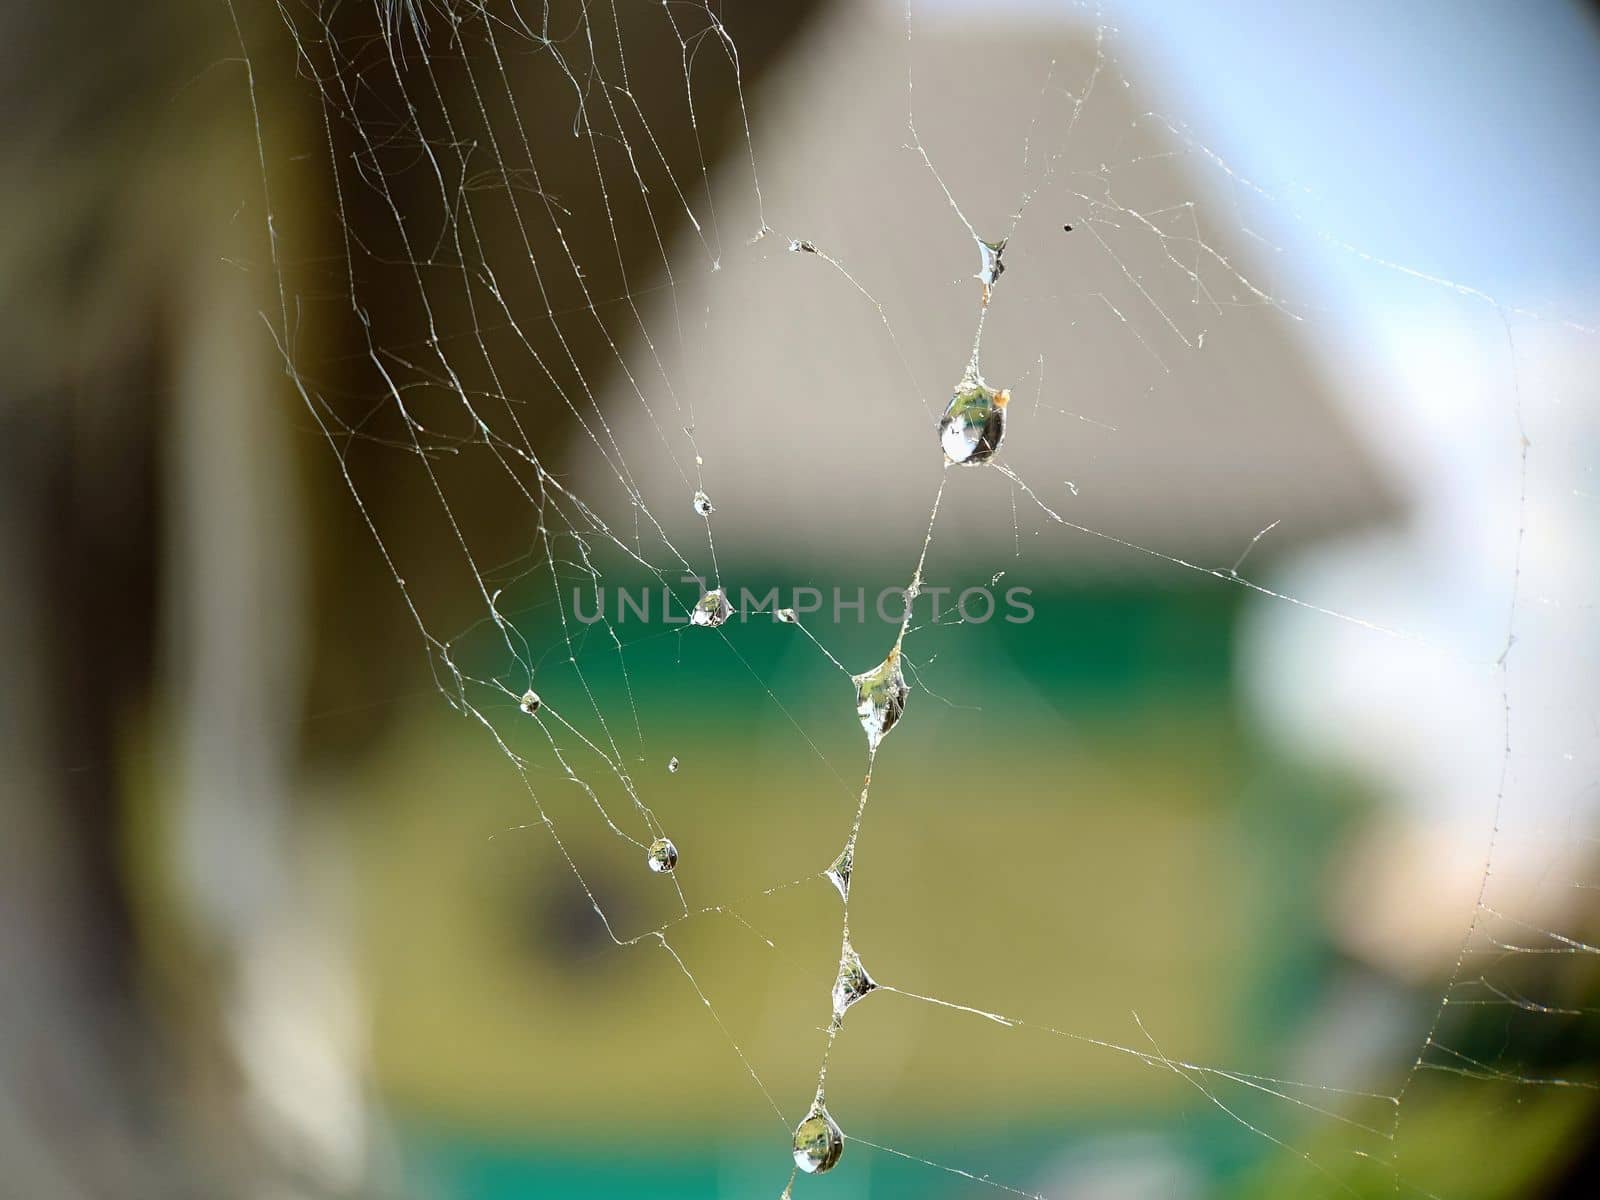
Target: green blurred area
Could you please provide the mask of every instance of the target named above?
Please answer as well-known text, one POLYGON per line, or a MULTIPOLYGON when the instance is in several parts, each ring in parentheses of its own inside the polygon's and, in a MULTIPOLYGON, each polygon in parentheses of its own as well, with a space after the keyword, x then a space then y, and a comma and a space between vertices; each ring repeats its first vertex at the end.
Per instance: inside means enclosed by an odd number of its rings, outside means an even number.
MULTIPOLYGON (((1177 1158, 1210 1195, 1392 1194, 1388 1099, 1305 1092, 1167 1070, 1161 1057, 1281 1078, 1343 968, 1325 924, 1326 873, 1370 801, 1357 782, 1281 758, 1241 716, 1232 673, 1237 590, 1082 589, 1059 585, 1034 593, 1034 622, 916 626, 906 646, 916 677, 904 722, 880 751, 851 893, 851 938, 878 983, 1020 1021, 1019 1028, 883 989, 852 1010, 829 1065, 830 1107, 848 1135, 913 1157, 849 1145, 854 1171, 811 1184, 817 1195, 970 1195, 988 1190, 916 1160, 976 1170, 1013 1186, 1136 1133, 1177 1158)), ((680 909, 669 880, 645 873, 637 848, 609 832, 597 804, 625 828, 639 824, 620 785, 596 785, 598 761, 569 735, 558 738, 593 794, 566 777, 541 733, 508 696, 488 710, 561 840, 538 823, 534 799, 480 725, 423 707, 347 787, 374 800, 353 807, 363 973, 371 992, 375 1073, 421 1172, 451 1196, 702 1196, 776 1193, 788 1132, 813 1090, 838 944, 839 897, 822 875, 850 825, 865 759, 848 680, 795 629, 756 614, 722 632, 622 623, 623 661, 597 626, 577 655, 596 707, 592 711, 539 604, 517 621, 535 646, 543 701, 602 744, 596 711, 624 751, 629 773, 680 849, 679 881, 692 917, 671 927, 672 944, 694 981, 651 939, 615 947, 573 877, 574 868, 623 940, 669 924, 680 909)), ((1505 1174, 1476 1177, 1462 1196, 1513 1196, 1591 1107, 1579 1094, 1504 1115, 1505 1174)), ((1410 1134, 1445 1160, 1473 1127, 1450 1120, 1450 1088, 1407 1103, 1410 1134)), ((864 623, 814 626, 851 670, 863 669, 893 635, 868 609, 864 623)))

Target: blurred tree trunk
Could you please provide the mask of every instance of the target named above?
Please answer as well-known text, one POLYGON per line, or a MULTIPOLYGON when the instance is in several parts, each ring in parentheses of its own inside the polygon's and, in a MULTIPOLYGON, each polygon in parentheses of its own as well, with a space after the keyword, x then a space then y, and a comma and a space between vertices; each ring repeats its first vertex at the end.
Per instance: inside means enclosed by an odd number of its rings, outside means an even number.
MULTIPOLYGON (((0 643, 9 676, 0 704, 0 1156, 7 1184, 30 1198, 261 1195, 360 1193, 377 1186, 361 1067, 360 1020, 328 864, 299 794, 307 755, 331 764, 369 747, 392 710, 377 700, 422 678, 419 639, 268 332, 278 318, 277 283, 268 266, 255 131, 232 14, 223 0, 41 4, 0 0, 0 163, 10 184, 0 234, 5 348, 0 405, 0 643)), ((366 318, 385 338, 416 330, 422 296, 374 260, 358 264, 366 311, 314 299, 348 292, 331 170, 339 170, 347 229, 357 246, 393 244, 391 200, 405 213, 439 211, 435 182, 421 171, 395 172, 389 197, 358 180, 363 126, 389 138, 419 51, 412 40, 401 72, 366 71, 344 110, 325 106, 307 69, 381 65, 383 4, 334 5, 331 43, 313 25, 297 45, 275 6, 235 0, 256 89, 286 281, 326 320, 294 330, 300 366, 328 405, 364 410, 383 398, 368 372, 366 318)), ((496 126, 520 116, 545 190, 565 196, 564 230, 605 298, 653 286, 662 272, 655 231, 645 237, 609 142, 603 160, 621 221, 593 202, 592 146, 572 138, 575 92, 525 41, 521 73, 481 118, 496 126)), ((731 73, 696 69, 690 124, 680 45, 660 35, 661 5, 626 2, 618 31, 591 5, 597 70, 614 74, 619 33, 630 77, 667 171, 692 179, 743 138, 731 73)), ((505 213, 484 220, 482 252, 568 388, 599 380, 617 363, 599 320, 565 322, 561 346, 505 213)), ((728 13, 746 96, 821 3, 755 4, 728 13)), ((445 111, 472 119, 474 65, 452 60, 446 5, 422 5, 445 111)), ((517 396, 541 431, 540 461, 557 470, 571 429, 553 388, 534 385, 517 396)), ((369 463, 361 495, 380 521, 404 518, 416 498, 380 454, 369 463)), ((549 274, 549 308, 571 301, 574 279, 548 223, 534 233, 533 257, 549 274)), ((576 3, 547 6, 552 30, 574 30, 584 11, 576 3)), ((441 292, 436 316, 460 328, 472 318, 441 292)), ((655 213, 669 242, 683 213, 663 204, 655 213)), ((458 497, 465 513, 487 500, 467 487, 458 497)))

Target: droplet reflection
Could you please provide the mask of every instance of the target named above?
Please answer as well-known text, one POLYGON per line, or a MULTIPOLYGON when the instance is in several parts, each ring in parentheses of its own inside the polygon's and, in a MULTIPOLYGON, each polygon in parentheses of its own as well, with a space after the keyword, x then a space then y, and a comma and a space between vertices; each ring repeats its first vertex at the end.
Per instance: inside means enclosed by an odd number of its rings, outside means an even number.
POLYGON ((716 628, 724 624, 731 615, 731 607, 725 593, 720 587, 706 592, 690 612, 690 623, 696 626, 716 628))
POLYGON ((647 851, 647 863, 651 871, 657 873, 669 873, 674 870, 678 860, 678 853, 673 842, 663 836, 652 842, 647 851))
POLYGON ((833 1015, 836 1022, 841 1020, 846 1010, 878 986, 866 970, 853 946, 847 940, 844 944, 839 971, 832 992, 833 1015))
POLYGON ((881 741, 900 719, 909 690, 900 667, 900 651, 897 646, 891 651, 882 664, 871 670, 852 677, 857 690, 857 712, 871 750, 876 750, 881 741))
POLYGON ((793 1137, 793 1155, 796 1166, 806 1174, 820 1174, 832 1169, 842 1157, 844 1135, 820 1101, 815 1103, 806 1118, 796 1127, 793 1137))
POLYGON ((1008 390, 995 391, 970 372, 956 388, 940 424, 940 441, 947 460, 957 464, 981 464, 989 461, 998 450, 1004 435, 1006 407, 1010 398, 1008 390))

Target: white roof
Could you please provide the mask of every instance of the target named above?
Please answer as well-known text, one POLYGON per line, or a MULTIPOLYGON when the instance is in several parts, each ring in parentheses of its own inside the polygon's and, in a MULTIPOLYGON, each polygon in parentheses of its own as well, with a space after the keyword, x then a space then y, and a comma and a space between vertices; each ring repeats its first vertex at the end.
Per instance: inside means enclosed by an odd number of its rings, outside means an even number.
MULTIPOLYGON (((1126 48, 1102 57, 1092 31, 916 27, 908 44, 904 21, 878 4, 845 5, 828 13, 750 101, 754 159, 769 236, 749 244, 760 224, 749 159, 733 152, 711 179, 715 219, 701 192, 685 186, 704 231, 671 246, 675 286, 634 298, 662 365, 658 368, 623 305, 604 311, 639 388, 615 372, 600 402, 645 504, 682 545, 704 544, 690 500, 701 483, 717 508, 713 526, 719 554, 814 564, 849 554, 902 558, 919 544, 943 465, 936 423, 966 365, 981 304, 978 247, 915 147, 907 122, 907 60, 917 134, 977 236, 998 240, 1031 194, 1008 244, 983 333, 981 367, 988 383, 1012 390, 1003 461, 1063 518, 1163 552, 1226 568, 1268 522, 1275 547, 1331 534, 1393 511, 1391 495, 1334 398, 1314 330, 1274 298, 1286 289, 1304 306, 1307 282, 1279 279, 1271 245, 1252 238, 1225 171, 1147 110, 1136 80, 1123 80, 1126 48), (814 244, 820 254, 789 251, 791 238, 814 244)), ((1013 538, 1012 484, 989 467, 952 467, 937 539, 1013 538)), ((1110 542, 1056 526, 1018 490, 1016 526, 1036 565, 1143 567, 1155 561, 1110 542)), ((625 489, 591 442, 575 483, 602 513, 631 529, 625 489)))

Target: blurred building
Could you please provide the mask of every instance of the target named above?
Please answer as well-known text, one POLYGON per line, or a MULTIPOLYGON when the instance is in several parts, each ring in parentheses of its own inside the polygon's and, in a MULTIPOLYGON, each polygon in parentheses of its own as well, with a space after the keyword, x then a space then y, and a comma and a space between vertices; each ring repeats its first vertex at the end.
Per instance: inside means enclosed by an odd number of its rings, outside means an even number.
MULTIPOLYGON (((918 620, 906 643, 911 707, 880 756, 851 899, 852 938, 884 991, 853 1009, 830 1066, 830 1103, 852 1140, 834 1195, 989 1195, 971 1174, 1061 1196, 1394 1194, 1395 1092, 1406 1086, 1406 1182, 1484 1200, 1558 1188, 1592 1121, 1594 972, 1540 949, 1493 964, 1444 1023, 1433 1012, 1459 936, 1456 890, 1484 878, 1476 823, 1446 851, 1426 821, 1397 833, 1395 795, 1477 793, 1508 759, 1481 733, 1486 671, 1422 654, 1411 613, 1382 584, 1431 574, 1479 608, 1514 568, 1455 547, 1420 571, 1416 549, 1523 520, 1503 471, 1482 510, 1463 499, 1485 477, 1445 403, 1432 430, 1462 477, 1449 492, 1392 444, 1404 398, 1344 317, 1326 279, 1252 207, 1253 186, 1170 118, 1168 68, 1136 38, 1027 11, 896 4, 495 6, 480 24, 460 5, 109 5, 0 8, 0 160, 15 183, 0 240, 7 353, 0 360, 0 648, 0 1194, 36 1197, 776 1196, 787 1174, 786 1131, 812 1096, 838 945, 838 897, 821 877, 855 808, 864 756, 847 681, 893 639, 870 597, 909 580, 943 479, 927 584, 1031 588, 1031 622, 918 620), (573 629, 576 585, 700 592, 679 566, 738 591, 817 589, 816 644, 762 616, 702 638, 643 622, 573 629), (1002 466, 942 469, 935 430, 984 313, 979 242, 1006 238, 978 364, 1012 398, 1002 466), (679 919, 678 897, 600 817, 631 814, 618 762, 672 829, 688 906, 668 953, 627 939, 679 919), (551 712, 575 722, 564 764, 514 701, 522 671, 484 609, 492 594, 551 712), (1283 631, 1284 614, 1371 636, 1392 614, 1404 638, 1355 643, 1283 631), (1472 1071, 1417 1073, 1430 1019, 1472 1071), (456 667, 484 681, 471 696, 511 757, 460 707, 456 667), (1305 580, 1308 609, 1240 582, 1305 580), (1452 714, 1471 709, 1474 749, 1452 758, 1452 714), (1254 1084, 1312 1079, 1311 1103, 1254 1084), (1165 1069, 1167 1055, 1233 1075, 1165 1069)), ((1526 643, 1538 656, 1524 779, 1583 787, 1584 523, 1536 480, 1526 643)), ((1585 806, 1507 806, 1518 884, 1511 921, 1580 934, 1585 806)), ((1581 448, 1589 345, 1519 376, 1534 441, 1581 448)), ((1482 372, 1466 351, 1426 368, 1453 395, 1482 372)), ((1504 384, 1473 415, 1505 434, 1504 384)))

